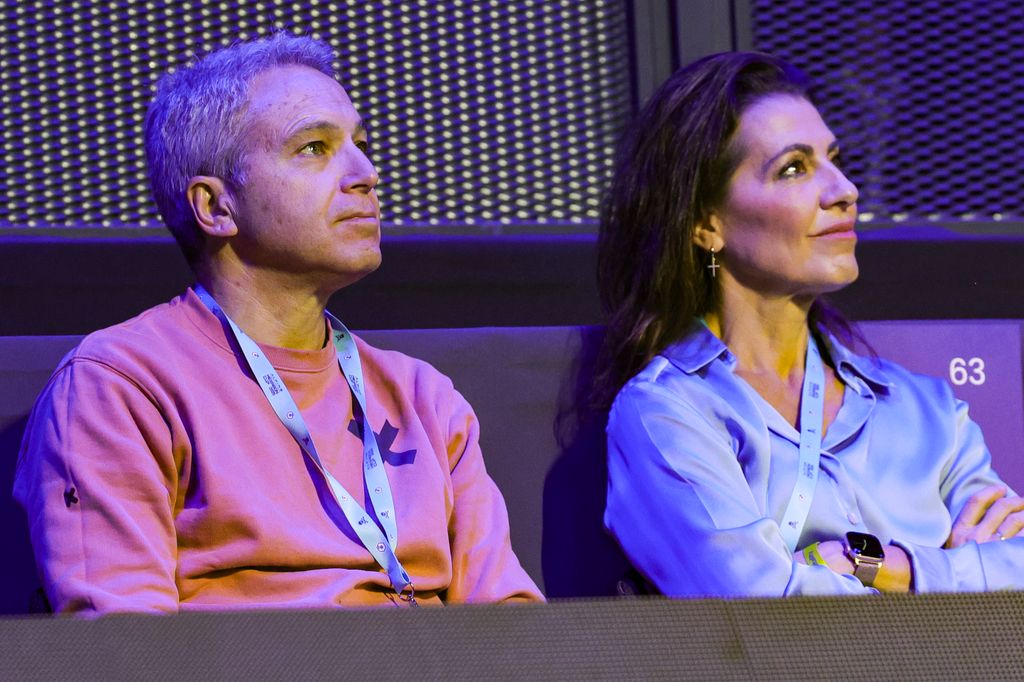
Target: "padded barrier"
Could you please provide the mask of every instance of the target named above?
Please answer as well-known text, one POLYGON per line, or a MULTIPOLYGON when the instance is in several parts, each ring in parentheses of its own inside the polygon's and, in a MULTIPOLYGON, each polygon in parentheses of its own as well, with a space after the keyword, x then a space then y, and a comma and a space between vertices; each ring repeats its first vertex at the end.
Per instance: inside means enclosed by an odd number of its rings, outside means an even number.
MULTIPOLYGON (((612 595, 628 564, 601 526, 606 482, 603 423, 599 417, 574 411, 588 383, 601 332, 596 327, 541 327, 361 332, 369 342, 425 359, 450 376, 480 417, 482 446, 489 471, 503 492, 509 509, 513 545, 526 569, 551 598, 612 595)), ((1024 442, 1024 412, 1022 408, 1021 321, 952 321, 948 322, 872 322, 860 326, 882 356, 897 359, 913 369, 942 376, 965 380, 954 390, 971 403, 971 415, 983 426, 999 473, 1019 491, 1024 491, 1024 461, 1019 444, 1024 442), (984 361, 984 381, 980 381, 975 357, 984 361)), ((10 497, 17 452, 29 409, 57 362, 81 337, 0 337, 0 544, 9 560, 0 563, 0 613, 24 613, 36 582, 23 514, 10 497)))
POLYGON ((648 598, 565 602, 545 605, 454 607, 411 610, 254 612, 157 616, 114 616, 92 621, 73 619, 0 619, 0 680, 98 679, 237 679, 241 680, 356 679, 461 680, 498 679, 551 680, 695 679, 706 680, 868 680, 1021 679, 1024 674, 1024 592, 985 594, 679 601, 648 598))

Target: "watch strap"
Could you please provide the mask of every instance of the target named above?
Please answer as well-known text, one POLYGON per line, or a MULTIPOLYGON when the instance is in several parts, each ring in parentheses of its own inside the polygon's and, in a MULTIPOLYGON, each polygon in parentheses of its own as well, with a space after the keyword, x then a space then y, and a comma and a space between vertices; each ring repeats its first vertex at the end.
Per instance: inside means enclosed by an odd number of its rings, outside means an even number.
POLYGON ((864 585, 869 587, 872 586, 882 565, 883 561, 872 558, 868 558, 852 555, 851 559, 854 565, 853 575, 864 585))

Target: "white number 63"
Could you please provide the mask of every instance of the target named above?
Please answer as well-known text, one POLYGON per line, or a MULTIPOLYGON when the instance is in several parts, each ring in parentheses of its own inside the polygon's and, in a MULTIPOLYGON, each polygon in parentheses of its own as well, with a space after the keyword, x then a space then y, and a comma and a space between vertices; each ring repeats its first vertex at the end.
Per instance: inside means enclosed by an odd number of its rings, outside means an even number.
POLYGON ((955 357, 950 361, 949 368, 949 376, 952 383, 957 386, 961 386, 967 383, 977 386, 984 384, 986 379, 984 360, 978 357, 973 357, 968 360, 960 357, 955 357))

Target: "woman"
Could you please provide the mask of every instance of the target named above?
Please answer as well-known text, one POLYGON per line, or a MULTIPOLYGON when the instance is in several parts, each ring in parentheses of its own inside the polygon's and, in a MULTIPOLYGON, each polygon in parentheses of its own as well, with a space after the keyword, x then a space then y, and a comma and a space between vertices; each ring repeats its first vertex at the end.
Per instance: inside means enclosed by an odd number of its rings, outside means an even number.
POLYGON ((609 321, 597 391, 599 402, 612 403, 608 423, 609 483, 605 522, 635 566, 656 589, 671 596, 753 596, 996 589, 1024 586, 1024 540, 1010 540, 1024 528, 1024 500, 1012 494, 993 471, 980 431, 945 383, 851 351, 857 333, 819 298, 852 282, 859 272, 854 252, 858 190, 841 171, 838 143, 811 101, 806 77, 777 58, 757 53, 726 53, 705 58, 675 73, 649 101, 625 136, 603 213, 599 246, 600 288, 609 321))

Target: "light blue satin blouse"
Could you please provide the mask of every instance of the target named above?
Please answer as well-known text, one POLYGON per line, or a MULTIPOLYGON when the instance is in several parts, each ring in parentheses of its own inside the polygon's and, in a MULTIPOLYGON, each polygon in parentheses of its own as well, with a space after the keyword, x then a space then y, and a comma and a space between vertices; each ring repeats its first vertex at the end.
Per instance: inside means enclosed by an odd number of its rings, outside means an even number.
MULTIPOLYGON (((663 593, 672 596, 765 596, 874 593, 851 576, 794 562, 778 526, 795 484, 800 433, 734 372, 736 360, 725 344, 699 323, 680 341, 655 358, 621 390, 612 407, 608 425, 608 495, 604 521, 636 568, 663 593)), ((896 543, 911 556, 915 592, 976 591, 1024 587, 1024 537, 942 550, 954 519, 971 495, 991 484, 1002 483, 990 465, 990 456, 977 425, 944 381, 912 373, 894 363, 859 357, 831 337, 822 353, 831 358, 845 389, 841 409, 824 436, 816 492, 798 547, 818 541, 843 539, 849 529, 876 534, 883 544, 896 543)))

